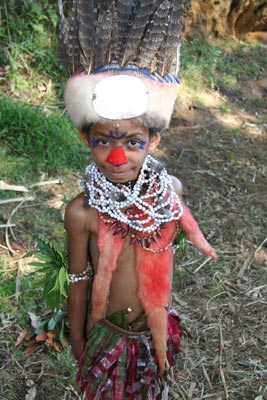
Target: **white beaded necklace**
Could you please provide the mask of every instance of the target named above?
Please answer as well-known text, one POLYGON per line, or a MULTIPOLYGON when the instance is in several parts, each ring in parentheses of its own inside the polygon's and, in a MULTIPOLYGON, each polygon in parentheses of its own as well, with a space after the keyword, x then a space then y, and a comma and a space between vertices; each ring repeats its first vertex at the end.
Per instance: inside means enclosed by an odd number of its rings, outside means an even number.
POLYGON ((178 196, 174 190, 171 178, 167 173, 166 169, 156 160, 150 154, 146 158, 134 187, 132 188, 122 184, 115 184, 107 180, 103 174, 98 168, 95 163, 91 163, 86 169, 85 173, 81 180, 88 201, 88 205, 97 209, 100 213, 110 217, 114 220, 126 224, 129 230, 147 234, 156 233, 160 229, 165 227, 168 222, 173 221, 178 221, 184 211, 178 196))

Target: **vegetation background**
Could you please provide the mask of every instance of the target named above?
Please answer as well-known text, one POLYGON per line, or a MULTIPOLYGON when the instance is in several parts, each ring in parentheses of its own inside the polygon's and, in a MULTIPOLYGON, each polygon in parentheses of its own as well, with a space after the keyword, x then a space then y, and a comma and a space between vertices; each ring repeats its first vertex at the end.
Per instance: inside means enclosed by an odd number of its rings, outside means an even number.
MULTIPOLYGON (((196 1, 188 2, 183 44, 180 93, 170 129, 164 133, 157 155, 167 166, 170 172, 179 176, 184 186, 184 196, 206 235, 219 254, 219 258, 216 262, 205 259, 188 244, 184 253, 178 258, 174 282, 174 306, 180 313, 188 333, 183 339, 181 356, 177 371, 178 387, 172 390, 170 398, 181 399, 196 399, 267 400, 267 313, 266 192, 267 74, 266 70, 267 50, 267 1, 196 1)), ((90 160, 90 154, 82 145, 65 112, 63 100, 63 91, 67 77, 60 64, 57 47, 57 10, 55 1, 3 0, 0 4, 0 172, 0 399, 13 400, 74 399, 75 362, 70 353, 67 327, 63 325, 65 307, 57 316, 61 331, 51 321, 50 311, 43 298, 43 275, 28 264, 34 257, 23 258, 29 251, 37 249, 37 236, 43 236, 63 251, 64 243, 63 217, 66 203, 79 191, 78 178, 90 160), (43 322, 43 331, 33 335, 33 330, 43 322)))

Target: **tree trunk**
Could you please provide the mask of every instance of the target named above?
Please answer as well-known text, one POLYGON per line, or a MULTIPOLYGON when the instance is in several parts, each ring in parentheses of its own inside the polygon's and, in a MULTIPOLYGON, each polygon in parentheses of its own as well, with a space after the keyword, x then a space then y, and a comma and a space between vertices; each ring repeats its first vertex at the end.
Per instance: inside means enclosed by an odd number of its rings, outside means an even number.
POLYGON ((190 34, 199 33, 205 36, 223 37, 229 35, 239 36, 252 32, 264 32, 267 36, 267 1, 261 0, 192 0, 190 7, 189 5, 185 25, 185 34, 190 34))

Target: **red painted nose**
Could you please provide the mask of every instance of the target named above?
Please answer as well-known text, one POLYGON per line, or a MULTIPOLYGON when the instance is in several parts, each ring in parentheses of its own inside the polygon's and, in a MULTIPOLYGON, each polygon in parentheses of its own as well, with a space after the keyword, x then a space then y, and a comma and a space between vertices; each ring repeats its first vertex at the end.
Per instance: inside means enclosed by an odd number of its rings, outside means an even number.
POLYGON ((118 146, 113 149, 112 149, 107 158, 106 161, 111 164, 115 166, 120 166, 127 163, 128 161, 124 150, 122 146, 118 146))

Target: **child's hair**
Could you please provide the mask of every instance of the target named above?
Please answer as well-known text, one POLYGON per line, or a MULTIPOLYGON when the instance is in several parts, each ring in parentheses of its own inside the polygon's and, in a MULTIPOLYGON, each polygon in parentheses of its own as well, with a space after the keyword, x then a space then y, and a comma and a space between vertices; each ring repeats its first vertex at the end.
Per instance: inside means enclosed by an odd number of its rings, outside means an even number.
MULTIPOLYGON (((82 132, 89 137, 90 133, 90 131, 92 124, 84 124, 81 129, 82 132)), ((158 131, 161 135, 162 131, 161 129, 160 133, 159 130, 155 128, 148 128, 149 136, 151 138, 157 134, 158 131)))

